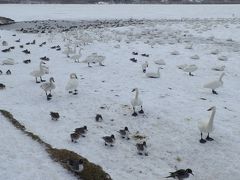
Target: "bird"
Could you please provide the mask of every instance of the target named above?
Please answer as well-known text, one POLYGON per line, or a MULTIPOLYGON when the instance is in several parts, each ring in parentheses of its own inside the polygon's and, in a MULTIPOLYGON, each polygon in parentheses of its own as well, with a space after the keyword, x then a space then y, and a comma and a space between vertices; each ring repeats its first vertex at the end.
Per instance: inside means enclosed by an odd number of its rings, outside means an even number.
POLYGON ((224 72, 220 75, 219 79, 212 81, 208 83, 203 86, 205 88, 212 89, 212 93, 217 95, 218 93, 217 94, 216 89, 222 86, 223 86, 223 80, 222 79, 225 74, 224 72))
POLYGON ((88 130, 87 127, 88 126, 82 126, 84 127, 77 128, 75 129, 75 133, 78 133, 80 136, 85 137, 84 133, 85 134, 86 134, 88 130))
POLYGON ((161 67, 158 67, 158 69, 156 73, 154 72, 150 72, 146 73, 146 77, 151 78, 159 78, 160 76, 160 71, 161 67))
POLYGON ((80 137, 80 134, 79 134, 75 132, 73 133, 71 133, 70 136, 72 142, 77 143, 77 141, 80 137))
POLYGON ((55 87, 54 81, 55 82, 53 77, 52 76, 49 80, 49 82, 47 82, 43 83, 40 87, 45 91, 47 98, 47 100, 50 100, 52 98, 51 91, 56 88, 55 87), (46 93, 49 91, 49 94, 46 93))
POLYGON ((50 113, 52 120, 53 120, 57 121, 60 117, 59 113, 57 112, 50 112, 50 113))
POLYGON ((199 57, 197 54, 192 56, 189 58, 197 60, 201 58, 199 57))
POLYGON ((87 56, 85 60, 81 61, 83 63, 87 63, 88 65, 88 67, 93 67, 89 65, 91 64, 89 63, 99 63, 100 66, 105 66, 103 65, 103 61, 104 61, 106 57, 104 56, 99 55, 96 53, 92 53, 91 55, 87 56))
POLYGON ((130 133, 127 126, 126 128, 125 126, 125 128, 118 131, 122 138, 125 139, 125 137, 128 141, 130 138, 129 137, 129 133, 130 133))
POLYGON ((132 92, 136 92, 135 97, 135 98, 131 100, 131 104, 133 108, 133 112, 134 111, 132 115, 133 116, 137 116, 137 114, 135 110, 136 107, 139 106, 141 107, 141 110, 138 112, 141 114, 145 113, 144 112, 142 108, 142 104, 143 104, 140 98, 139 97, 139 92, 138 88, 134 88, 132 91, 132 92))
POLYGON ((185 66, 182 70, 189 73, 189 76, 195 76, 191 73, 197 70, 199 68, 194 64, 189 65, 185 66))
POLYGON ((103 119, 101 114, 97 114, 95 118, 96 121, 99 122, 103 120, 103 119))
POLYGON ((71 170, 78 173, 83 171, 84 167, 83 164, 83 160, 82 159, 78 160, 69 159, 68 161, 67 159, 67 164, 70 168, 71 170))
POLYGON ((69 93, 69 94, 73 93, 73 95, 77 95, 78 94, 78 90, 77 89, 79 84, 78 81, 77 75, 75 73, 71 73, 70 75, 70 79, 69 79, 65 88, 69 93))
POLYGON ((115 138, 113 134, 110 136, 106 136, 102 137, 105 142, 105 146, 109 146, 108 145, 112 147, 113 147, 113 145, 115 142, 115 138))
POLYGON ((3 70, 0 70, 0 74, 1 76, 3 72, 1 71, 3 70))
POLYGON ((158 65, 166 65, 165 61, 162 59, 158 59, 160 60, 155 60, 154 63, 158 65))
POLYGON ((216 66, 212 68, 212 70, 219 71, 224 71, 224 70, 226 66, 224 65, 220 66, 216 66))
POLYGON ((145 63, 142 64, 142 70, 144 74, 146 71, 147 66, 148 68, 148 62, 146 60, 145 63))
POLYGON ((7 75, 11 75, 11 71, 9 70, 7 70, 6 73, 7 75))
POLYGON ((10 58, 7 59, 2 61, 2 65, 14 65, 15 63, 14 59, 10 58))
POLYGON ((71 59, 75 60, 73 61, 79 63, 79 60, 82 55, 81 53, 81 49, 79 49, 78 54, 76 54, 70 57, 70 59, 71 59))
POLYGON ((183 180, 189 177, 189 174, 192 174, 194 177, 194 175, 191 169, 185 169, 187 170, 183 169, 179 169, 181 170, 178 170, 174 172, 170 172, 170 175, 164 178, 172 178, 176 179, 176 178, 180 180, 183 180))
POLYGON ((198 125, 198 127, 201 133, 201 139, 199 140, 201 144, 202 143, 206 143, 206 140, 209 141, 213 141, 213 138, 209 137, 209 132, 210 134, 213 130, 213 122, 216 111, 216 107, 214 106, 210 108, 206 111, 212 111, 210 118, 208 121, 200 121, 198 125), (205 141, 202 137, 202 133, 208 133, 207 137, 206 138, 206 139, 205 141))
POLYGON ((2 90, 6 88, 6 86, 4 84, 0 83, 0 90, 2 90))
POLYGON ((30 73, 31 75, 35 77, 36 81, 36 83, 44 82, 46 81, 42 79, 42 77, 44 74, 48 74, 49 70, 48 67, 44 66, 44 64, 47 64, 45 62, 41 61, 39 66, 39 70, 35 70, 30 73), (39 82, 37 78, 40 78, 40 80, 39 82))
POLYGON ((147 147, 145 140, 143 143, 137 143, 136 145, 138 152, 139 155, 143 155, 144 154, 146 156, 148 156, 147 149, 146 151, 147 147))

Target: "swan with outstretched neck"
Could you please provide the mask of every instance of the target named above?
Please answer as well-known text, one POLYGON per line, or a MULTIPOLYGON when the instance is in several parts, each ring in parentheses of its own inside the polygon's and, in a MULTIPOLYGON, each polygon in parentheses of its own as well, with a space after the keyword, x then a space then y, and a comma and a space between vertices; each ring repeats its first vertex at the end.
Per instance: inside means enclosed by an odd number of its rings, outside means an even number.
POLYGON ((141 108, 142 109, 138 112, 141 114, 145 113, 144 112, 142 108, 142 104, 143 104, 140 98, 139 97, 139 92, 138 88, 134 88, 132 91, 132 92, 136 92, 135 97, 135 98, 131 100, 131 104, 133 108, 133 112, 134 111, 132 115, 133 116, 137 116, 137 114, 135 108, 140 106, 141 108))
POLYGON ((218 93, 217 94, 216 89, 222 86, 223 86, 223 80, 222 79, 225 74, 224 72, 220 75, 219 79, 208 83, 204 85, 204 88, 212 89, 212 93, 217 95, 218 93))

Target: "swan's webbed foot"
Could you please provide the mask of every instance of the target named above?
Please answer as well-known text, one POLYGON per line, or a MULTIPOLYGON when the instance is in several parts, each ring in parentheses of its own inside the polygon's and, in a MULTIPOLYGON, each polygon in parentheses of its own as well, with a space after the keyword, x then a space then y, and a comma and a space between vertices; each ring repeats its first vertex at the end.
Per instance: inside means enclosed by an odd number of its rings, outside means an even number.
POLYGON ((40 81, 36 81, 36 83, 40 83, 40 81))
POLYGON ((53 96, 51 94, 47 94, 49 95, 47 96, 51 98, 53 96))
POLYGON ((201 138, 199 141, 199 142, 203 144, 206 143, 206 140, 205 140, 201 138))
POLYGON ((146 73, 146 70, 144 68, 143 73, 146 73))
POLYGON ((214 139, 210 137, 209 138, 209 134, 206 138, 207 141, 213 141, 214 139))
POLYGON ((138 112, 141 114, 144 114, 144 111, 142 109, 138 112))
POLYGON ((137 154, 142 155, 144 154, 140 152, 137 154))
POLYGON ((190 76, 194 76, 190 71, 189 74, 190 76))
POLYGON ((218 93, 214 90, 212 90, 212 93, 217 95, 218 93))
POLYGON ((137 116, 137 114, 134 110, 134 113, 131 115, 135 117, 137 116))
POLYGON ((48 94, 47 99, 48 101, 52 99, 51 96, 50 98, 48 94))
POLYGON ((78 94, 78 90, 74 90, 74 91, 73 95, 77 95, 78 94))

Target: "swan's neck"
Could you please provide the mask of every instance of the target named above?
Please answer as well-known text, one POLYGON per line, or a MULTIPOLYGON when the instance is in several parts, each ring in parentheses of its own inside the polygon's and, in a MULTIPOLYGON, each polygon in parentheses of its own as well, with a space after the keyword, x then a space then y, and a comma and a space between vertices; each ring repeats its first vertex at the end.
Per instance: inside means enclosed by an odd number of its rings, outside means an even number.
POLYGON ((225 74, 221 74, 220 79, 219 77, 219 81, 223 82, 222 81, 222 79, 224 75, 225 74))
POLYGON ((43 72, 43 66, 41 62, 40 65, 40 71, 43 72))
POLYGON ((216 110, 214 108, 210 117, 209 123, 208 123, 211 127, 213 124, 213 122, 216 110))
POLYGON ((138 99, 139 92, 140 91, 136 90, 135 99, 138 99))

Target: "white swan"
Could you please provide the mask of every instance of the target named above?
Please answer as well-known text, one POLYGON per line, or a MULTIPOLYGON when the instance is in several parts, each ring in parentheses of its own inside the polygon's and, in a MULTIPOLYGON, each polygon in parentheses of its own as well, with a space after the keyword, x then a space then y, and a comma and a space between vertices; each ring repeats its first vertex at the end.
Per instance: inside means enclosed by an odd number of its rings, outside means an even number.
POLYGON ((155 64, 160 65, 166 65, 165 61, 163 59, 159 59, 159 60, 154 61, 155 64))
POLYGON ((147 66, 148 68, 148 62, 146 60, 144 64, 142 64, 142 70, 144 74, 146 71, 147 66))
POLYGON ((135 107, 140 106, 141 108, 142 109, 138 112, 141 114, 145 113, 144 112, 142 108, 142 104, 143 104, 140 98, 139 97, 139 92, 138 88, 135 88, 131 91, 134 92, 135 90, 135 93, 136 91, 135 98, 131 100, 131 104, 133 108, 133 112, 134 111, 132 115, 133 116, 137 116, 137 114, 135 110, 135 107))
POLYGON ((216 66, 212 68, 212 70, 219 71, 224 71, 225 67, 225 65, 221 65, 223 66, 216 66))
POLYGON ((219 59, 217 60, 223 61, 227 61, 228 60, 227 56, 221 56, 217 58, 219 59))
POLYGON ((158 69, 156 73, 152 72, 146 73, 146 76, 149 78, 159 78, 160 76, 160 71, 161 67, 158 67, 158 69))
POLYGON ((197 54, 192 56, 189 58, 197 60, 201 58, 199 57, 197 54))
POLYGON ((41 61, 40 64, 39 70, 32 71, 30 74, 35 77, 36 81, 36 83, 40 83, 41 82, 36 79, 39 77, 42 83, 43 82, 44 82, 46 81, 42 79, 42 77, 44 74, 48 74, 49 72, 49 71, 48 67, 47 67, 42 64, 47 64, 45 62, 41 61))
POLYGON ((185 66, 182 70, 189 73, 190 76, 195 76, 191 73, 197 70, 199 68, 194 64, 189 65, 185 66))
POLYGON ((52 76, 49 80, 49 82, 43 83, 40 87, 45 91, 47 98, 47 100, 50 100, 52 98, 51 91, 56 88, 55 87, 54 81, 55 82, 53 77, 52 76), (46 93, 49 91, 49 94, 46 93))
POLYGON ((74 93, 72 94, 76 95, 78 94, 78 90, 77 89, 79 84, 78 81, 77 75, 75 73, 71 73, 70 75, 70 79, 69 79, 65 88, 69 93, 74 93))
POLYGON ((101 63, 105 60, 105 56, 96 55, 98 54, 96 53, 92 53, 91 55, 87 56, 85 60, 81 61, 81 63, 87 63, 89 68, 90 66, 91 68, 90 63, 99 63, 100 66, 105 66, 101 63))
POLYGON ((81 49, 79 49, 78 54, 76 54, 70 57, 70 58, 74 60, 74 62, 78 62, 79 64, 79 60, 82 55, 81 53, 81 49))
POLYGON ((172 53, 171 51, 171 55, 177 55, 181 54, 177 51, 173 51, 172 53))
POLYGON ((212 89, 212 93, 214 94, 218 94, 215 89, 216 89, 222 86, 223 84, 223 83, 222 79, 225 74, 224 71, 219 78, 218 80, 212 81, 208 83, 203 86, 205 88, 212 89))
POLYGON ((210 117, 209 121, 200 121, 198 125, 198 127, 201 133, 201 136, 200 143, 205 143, 207 139, 209 141, 210 141, 214 140, 210 137, 209 136, 209 132, 210 134, 213 130, 213 122, 216 110, 216 107, 214 106, 209 109, 208 110, 208 111, 212 111, 212 113, 210 117), (205 141, 202 137, 202 133, 208 133, 207 138, 206 136, 206 140, 205 141))
POLYGON ((2 61, 2 65, 14 65, 15 63, 14 59, 10 58, 7 59, 2 61))

